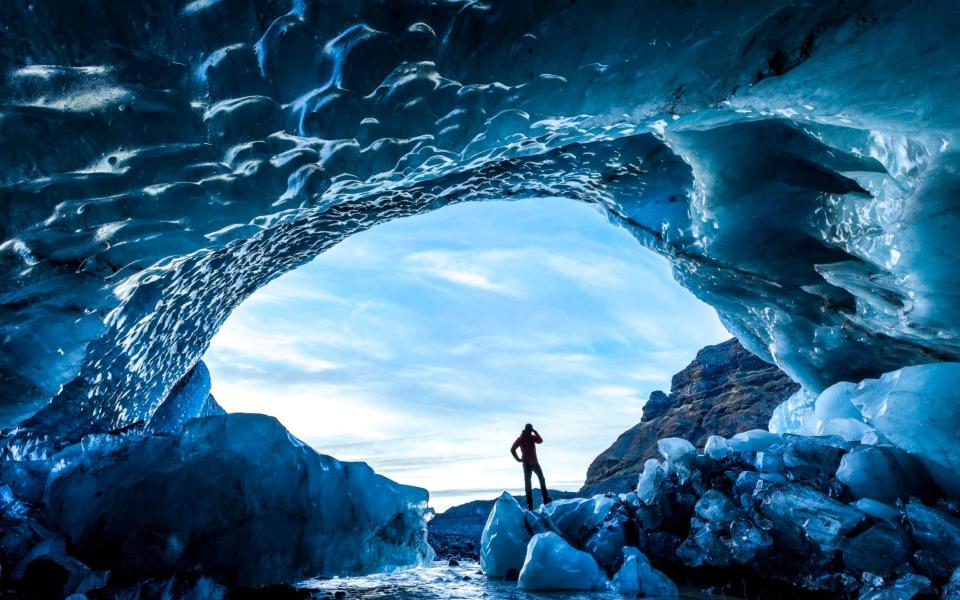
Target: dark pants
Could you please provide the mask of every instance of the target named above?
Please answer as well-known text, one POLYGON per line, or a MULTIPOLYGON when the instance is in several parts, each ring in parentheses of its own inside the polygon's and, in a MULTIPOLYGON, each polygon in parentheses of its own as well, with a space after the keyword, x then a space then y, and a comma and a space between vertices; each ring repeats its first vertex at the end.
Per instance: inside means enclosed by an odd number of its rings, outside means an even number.
POLYGON ((533 510, 533 501, 531 476, 534 472, 538 477, 544 503, 549 497, 542 469, 538 463, 534 463, 530 464, 524 463, 523 466, 525 485, 525 491, 528 508, 533 510))

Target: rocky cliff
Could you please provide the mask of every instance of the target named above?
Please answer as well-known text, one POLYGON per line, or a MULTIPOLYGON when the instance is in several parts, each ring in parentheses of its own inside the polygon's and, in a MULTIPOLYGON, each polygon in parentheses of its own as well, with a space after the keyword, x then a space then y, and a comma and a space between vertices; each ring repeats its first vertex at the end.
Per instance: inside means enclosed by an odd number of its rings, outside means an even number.
POLYGON ((699 447, 704 444, 708 435, 715 434, 726 436, 745 430, 766 427, 774 408, 800 387, 774 365, 767 363, 744 349, 735 338, 723 343, 702 348, 690 365, 672 377, 670 394, 659 391, 653 392, 645 406, 641 422, 624 433, 589 466, 582 494, 593 494, 608 491, 626 491, 635 485, 645 459, 657 456, 657 440, 666 437, 684 437, 699 447))

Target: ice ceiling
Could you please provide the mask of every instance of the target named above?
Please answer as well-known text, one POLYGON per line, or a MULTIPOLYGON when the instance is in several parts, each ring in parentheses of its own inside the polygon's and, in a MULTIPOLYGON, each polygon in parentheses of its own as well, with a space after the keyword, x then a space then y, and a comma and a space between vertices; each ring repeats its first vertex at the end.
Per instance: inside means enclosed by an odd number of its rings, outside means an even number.
POLYGON ((230 312, 257 288, 360 230, 462 201, 558 196, 599 205, 643 245, 671 260, 678 281, 716 308, 727 326, 753 351, 776 362, 811 391, 916 364, 960 359, 960 241, 960 160, 955 149, 960 125, 959 5, 951 1, 821 3, 526 0, 497 2, 413 1, 197 0, 188 3, 16 0, 0 4, 0 244, 0 424, 64 438, 142 420, 195 363, 230 312))

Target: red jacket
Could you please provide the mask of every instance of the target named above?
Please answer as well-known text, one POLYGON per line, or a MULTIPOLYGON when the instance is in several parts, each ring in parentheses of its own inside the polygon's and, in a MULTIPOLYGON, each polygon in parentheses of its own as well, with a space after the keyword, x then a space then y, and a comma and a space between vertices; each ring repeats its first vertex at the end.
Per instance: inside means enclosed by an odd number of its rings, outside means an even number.
POLYGON ((521 434, 516 440, 511 448, 511 453, 515 459, 519 460, 528 465, 538 464, 536 449, 536 445, 544 442, 539 433, 533 430, 530 435, 521 434), (522 458, 518 456, 516 451, 519 447, 522 452, 522 458))

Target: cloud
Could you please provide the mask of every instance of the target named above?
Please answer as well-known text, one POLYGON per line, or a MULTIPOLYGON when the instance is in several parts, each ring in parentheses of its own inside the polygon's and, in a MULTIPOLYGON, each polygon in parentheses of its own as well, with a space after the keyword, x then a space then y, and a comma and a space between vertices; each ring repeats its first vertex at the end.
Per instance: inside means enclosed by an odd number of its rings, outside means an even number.
POLYGON ((439 251, 420 251, 407 255, 404 261, 411 273, 447 281, 459 285, 510 296, 522 296, 519 291, 501 282, 495 282, 489 273, 480 265, 482 261, 478 260, 476 253, 462 253, 439 251))

